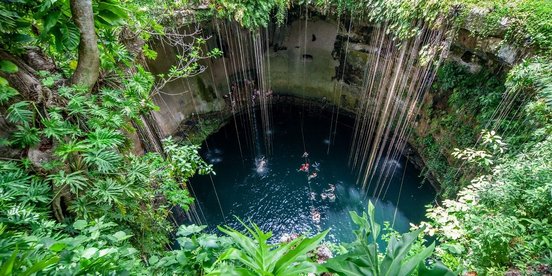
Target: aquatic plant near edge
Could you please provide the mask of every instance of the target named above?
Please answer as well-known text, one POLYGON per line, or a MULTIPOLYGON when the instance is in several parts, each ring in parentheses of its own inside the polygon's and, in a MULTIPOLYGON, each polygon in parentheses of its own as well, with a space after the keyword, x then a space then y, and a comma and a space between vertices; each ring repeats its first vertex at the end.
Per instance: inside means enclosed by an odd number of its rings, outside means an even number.
POLYGON ((417 238, 424 229, 420 229, 404 234, 399 238, 393 237, 388 241, 388 245, 385 253, 382 257, 378 249, 377 239, 380 236, 381 226, 375 222, 374 207, 370 201, 368 208, 368 213, 364 212, 361 217, 355 212, 351 210, 350 214, 353 221, 360 228, 354 231, 356 239, 349 247, 349 252, 331 259, 326 262, 324 266, 329 272, 336 273, 340 275, 360 275, 364 276, 369 275, 410 275, 415 272, 419 275, 456 275, 443 265, 438 263, 431 268, 427 268, 425 264, 428 257, 432 255, 435 247, 434 241, 429 247, 422 246, 421 251, 412 250, 417 238))

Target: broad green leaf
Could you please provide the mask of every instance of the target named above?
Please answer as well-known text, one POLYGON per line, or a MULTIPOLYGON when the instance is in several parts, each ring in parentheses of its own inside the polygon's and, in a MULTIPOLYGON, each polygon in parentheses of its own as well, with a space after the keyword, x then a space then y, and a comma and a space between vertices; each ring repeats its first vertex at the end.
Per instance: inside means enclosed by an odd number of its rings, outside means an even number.
POLYGON ((422 251, 415 255, 409 258, 408 261, 404 262, 400 265, 400 270, 399 275, 408 275, 412 273, 416 268, 419 264, 424 262, 424 260, 431 256, 433 252, 435 247, 435 243, 433 243, 428 247, 424 248, 422 251))
POLYGON ((44 33, 48 33, 52 27, 54 27, 58 22, 59 16, 60 18, 61 11, 57 10, 58 11, 52 11, 48 13, 47 14, 43 19, 43 31, 44 33))
POLYGON ((127 239, 131 237, 132 237, 132 235, 128 235, 123 231, 119 231, 115 233, 114 232, 113 237, 117 239, 117 241, 122 241, 127 239))
POLYGON ((18 72, 18 68, 13 62, 6 60, 0 60, 0 71, 2 71, 6 73, 14 73, 18 72))
POLYGON ((159 261, 159 257, 155 255, 154 255, 150 257, 148 261, 148 262, 150 265, 154 265, 159 261))
POLYGON ((440 262, 436 263, 433 267, 429 268, 426 267, 423 261, 419 263, 418 270, 418 275, 421 276, 453 276, 458 274, 453 273, 451 270, 441 263, 440 262))
POLYGON ((23 272, 20 274, 23 276, 27 276, 42 271, 49 266, 58 263, 60 259, 60 257, 56 256, 54 256, 47 259, 39 261, 23 272))
POLYGON ((87 221, 83 220, 78 220, 73 223, 73 228, 77 230, 82 230, 87 227, 88 224, 87 221))
POLYGON ((5 275, 12 275, 14 266, 15 262, 16 263, 18 252, 17 248, 12 254, 8 260, 4 262, 0 268, 0 275, 4 276, 5 275))
POLYGON ((56 243, 54 243, 49 249, 54 252, 59 252, 66 248, 67 246, 67 244, 60 242, 56 243))
POLYGON ((82 258, 89 259, 93 257, 98 251, 98 248, 92 247, 91 247, 84 250, 81 255, 82 258))
POLYGON ((199 233, 208 226, 203 225, 199 226, 194 224, 192 225, 183 225, 179 226, 177 233, 177 236, 184 237, 190 236, 190 235, 194 234, 199 233))
POLYGON ((295 262, 296 262, 299 257, 316 248, 328 233, 329 229, 310 238, 306 238, 303 240, 287 253, 279 259, 275 266, 276 274, 280 274, 295 262))

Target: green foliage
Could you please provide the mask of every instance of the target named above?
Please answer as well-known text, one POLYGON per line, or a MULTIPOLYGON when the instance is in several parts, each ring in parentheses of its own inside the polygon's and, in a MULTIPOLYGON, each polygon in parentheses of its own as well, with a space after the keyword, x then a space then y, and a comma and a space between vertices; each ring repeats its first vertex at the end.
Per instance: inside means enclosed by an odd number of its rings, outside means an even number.
MULTIPOLYGON (((423 20, 432 26, 439 27, 438 25, 444 23, 441 17, 448 13, 449 5, 448 1, 431 1, 425 0, 413 2, 406 0, 395 1, 375 0, 363 0, 359 1, 345 0, 333 1, 338 7, 342 7, 345 14, 349 13, 356 17, 365 17, 371 21, 378 23, 386 23, 389 29, 391 34, 400 39, 405 39, 410 38, 419 34, 421 30, 415 21, 423 20)), ((319 5, 326 5, 326 1, 320 0, 315 2, 319 5)))
POLYGON ((262 27, 267 27, 271 19, 272 12, 275 11, 275 15, 278 24, 283 24, 285 15, 290 4, 290 0, 278 0, 256 1, 249 0, 241 1, 215 0, 211 2, 210 7, 216 16, 233 20, 240 23, 244 27, 248 29, 256 29, 262 27))
MULTIPOLYGON (((186 188, 187 180, 197 173, 213 173, 212 168, 199 157, 197 146, 179 145, 171 139, 164 140, 165 157, 155 152, 136 157, 130 152, 132 125, 140 122, 140 116, 157 108, 151 98, 155 79, 143 67, 134 66, 135 56, 124 45, 125 31, 147 40, 175 27, 173 16, 176 10, 189 7, 189 1, 136 0, 132 1, 93 0, 95 24, 99 41, 102 77, 93 93, 79 87, 64 86, 76 63, 79 32, 72 20, 68 0, 18 0, 0 2, 0 49, 17 56, 30 48, 38 48, 54 61, 59 72, 37 72, 43 84, 56 95, 55 102, 46 104, 22 97, 0 76, 0 105, 12 132, 0 144, 20 147, 30 157, 12 161, 0 160, 0 274, 30 275, 34 273, 71 275, 138 274, 241 274, 292 275, 325 270, 313 262, 310 251, 316 248, 328 231, 282 244, 270 244, 271 233, 265 233, 254 224, 244 233, 221 226, 224 237, 199 232, 205 227, 181 226, 176 235, 181 248, 168 251, 169 235, 174 229, 169 221, 171 207, 178 205, 187 211, 193 201, 186 188), (37 150, 48 158, 33 158, 37 150)), ((464 68, 448 64, 441 68, 435 87, 446 100, 446 111, 431 107, 433 122, 430 135, 420 139, 430 158, 428 166, 456 185, 444 188, 456 191, 459 187, 446 159, 451 149, 469 147, 478 135, 475 131, 488 121, 504 93, 525 93, 532 98, 521 115, 509 118, 504 123, 522 133, 502 137, 514 149, 529 150, 514 157, 496 155, 502 147, 496 147, 495 133, 483 134, 485 150, 458 151, 458 156, 464 159, 486 161, 488 166, 501 163, 460 193, 458 200, 445 201, 443 206, 429 210, 433 221, 426 231, 437 235, 442 243, 436 252, 448 266, 461 269, 475 269, 488 274, 514 266, 529 271, 551 255, 550 153, 552 87, 550 61, 536 57, 512 69, 505 87, 504 79, 485 72, 471 74, 464 68), (451 129, 444 135, 435 131, 444 128, 451 129)), ((446 23, 442 17, 461 4, 464 15, 474 6, 492 7, 483 29, 476 35, 485 35, 496 29, 505 15, 512 19, 506 34, 507 39, 545 54, 551 50, 551 6, 547 0, 521 1, 509 4, 504 1, 421 1, 343 0, 339 1, 316 1, 320 5, 338 5, 338 11, 388 25, 389 30, 400 40, 418 35, 420 19, 436 29, 446 23)), ((425 260, 433 252, 434 243, 426 248, 418 238, 421 229, 399 236, 390 236, 386 253, 380 254, 376 241, 381 229, 373 220, 373 208, 370 204, 368 214, 351 216, 360 229, 356 231, 357 240, 348 247, 349 252, 327 262, 324 269, 341 274, 382 275, 445 275, 451 272, 438 263, 427 269, 425 260)), ((286 0, 254 1, 217 0, 209 3, 209 14, 235 20, 248 29, 266 27, 273 13, 281 24, 291 2, 286 0)), ((220 50, 204 53, 205 39, 198 37, 178 60, 183 66, 173 66, 168 73, 159 75, 157 84, 201 73, 204 67, 196 62, 202 59, 220 56, 220 50)), ((0 60, 0 72, 11 75, 23 69, 7 60, 0 60)), ((156 58, 156 53, 145 43, 142 49, 148 58, 156 58)))
POLYGON ((219 227, 220 231, 231 237, 236 246, 230 248, 220 256, 215 264, 215 269, 207 275, 225 275, 229 274, 252 275, 301 275, 305 273, 313 272, 317 271, 316 265, 307 257, 307 252, 314 250, 326 235, 329 230, 324 231, 312 237, 300 237, 284 244, 268 244, 268 240, 273 236, 271 232, 264 233, 257 225, 253 224, 249 227, 242 222, 243 225, 251 237, 245 235, 234 229, 227 227, 219 227), (227 262, 232 259, 235 262, 227 262))
POLYGON ((160 255, 151 256, 148 262, 150 270, 155 274, 170 274, 189 275, 202 273, 214 264, 218 256, 232 245, 232 240, 228 237, 202 233, 200 232, 207 226, 185 225, 181 225, 176 234, 179 248, 164 253, 160 255))
MULTIPOLYGON (((442 192, 445 197, 453 196, 459 189, 469 183, 469 179, 462 177, 476 174, 478 170, 488 168, 491 164, 475 167, 461 165, 465 162, 459 162, 449 159, 456 148, 472 148, 482 136, 477 131, 496 123, 495 135, 505 133, 500 139, 508 144, 511 152, 516 152, 523 149, 526 144, 541 142, 550 132, 551 113, 545 102, 547 88, 550 84, 548 80, 549 70, 546 60, 536 59, 527 61, 513 68, 505 78, 485 70, 475 73, 471 73, 463 66, 453 63, 446 63, 439 69, 436 80, 433 84, 433 105, 423 109, 431 124, 424 134, 415 141, 427 162, 428 171, 438 178, 442 188, 442 192), (506 97, 512 97, 511 106, 526 112, 513 112, 497 121, 495 109, 503 107, 500 102, 506 97), (450 166, 463 168, 459 173, 450 166)), ((475 157, 476 153, 483 153, 474 149, 469 156, 475 157)))
POLYGON ((18 68, 13 62, 6 60, 0 60, 0 71, 2 71, 6 73, 14 73, 18 72, 18 68))
POLYGON ((393 236, 389 239, 387 248, 383 256, 380 255, 377 241, 380 235, 381 230, 381 226, 374 221, 374 207, 370 201, 368 208, 368 213, 364 212, 361 217, 355 212, 349 212, 353 221, 360 228, 354 231, 357 240, 348 246, 349 252, 331 259, 324 265, 330 272, 342 275, 409 275, 416 273, 419 275, 455 275, 449 270, 440 264, 428 269, 425 265, 425 261, 432 253, 436 243, 432 243, 429 247, 423 247, 417 252, 413 252, 411 249, 423 229, 419 229, 409 233, 404 234, 398 238, 393 236))
POLYGON ((525 109, 527 116, 531 118, 530 123, 540 128, 538 135, 544 136, 550 132, 550 125, 552 121, 552 62, 548 59, 536 57, 526 60, 513 68, 510 72, 506 85, 511 89, 512 93, 527 93, 535 97, 535 100, 528 104, 525 109))
POLYGON ((500 159, 501 164, 494 167, 492 173, 474 179, 471 185, 463 189, 456 200, 444 200, 443 205, 429 209, 428 216, 431 220, 431 226, 426 230, 431 234, 436 234, 441 243, 437 252, 448 265, 462 269, 475 270, 481 273, 491 273, 495 271, 504 271, 512 266, 528 273, 547 260, 552 253, 551 248, 552 219, 550 211, 552 207, 552 162, 552 140, 549 136, 545 141, 531 146, 527 151, 516 156, 507 156, 500 159))
POLYGON ((38 144, 40 141, 39 129, 25 125, 18 125, 16 130, 13 134, 12 139, 10 142, 23 148, 32 147, 38 144))
POLYGON ((472 3, 466 3, 466 13, 475 7, 483 7, 488 9, 488 13, 485 16, 484 26, 477 31, 476 35, 487 36, 498 31, 505 17, 508 20, 505 39, 522 47, 533 47, 539 54, 548 55, 552 52, 552 2, 545 0, 529 0, 512 3, 505 1, 488 0, 486 1, 475 1, 472 3))
MULTIPOLYGON (((168 157, 164 159, 158 154, 148 154, 142 157, 136 157, 128 152, 129 140, 122 130, 132 131, 131 122, 139 119, 140 113, 153 109, 153 105, 147 91, 152 87, 153 78, 140 68, 135 75, 123 81, 125 85, 120 89, 101 89, 97 94, 91 94, 77 87, 62 87, 57 91, 67 104, 50 108, 37 119, 34 103, 27 101, 18 101, 7 107, 6 119, 17 127, 10 138, 10 142, 23 148, 29 148, 47 141, 47 145, 54 145, 51 151, 52 155, 47 162, 35 163, 28 169, 18 169, 17 174, 33 176, 33 182, 13 187, 35 187, 28 192, 44 191, 44 185, 36 183, 51 183, 54 191, 45 189, 52 194, 31 194, 29 198, 47 198, 49 203, 66 194, 71 194, 71 201, 65 203, 69 211, 68 215, 72 218, 91 220, 103 217, 107 220, 116 223, 120 229, 134 233, 152 232, 157 234, 151 236, 135 235, 130 239, 141 251, 154 252, 162 250, 167 241, 167 236, 172 228, 167 218, 170 214, 169 208, 177 204, 186 210, 193 201, 185 187, 186 181, 198 171, 204 174, 212 172, 211 168, 199 156, 197 146, 179 146, 168 139, 166 148, 168 157), (163 202, 155 201, 159 197, 165 198, 163 202), (38 174, 32 168, 41 170, 38 174)), ((13 203, 6 206, 10 221, 30 221, 36 217, 28 205, 13 203)), ((20 198, 12 198, 18 202, 29 202, 20 198)), ((16 167, 24 166, 21 161, 16 167)))
POLYGON ((7 111, 6 118, 8 121, 15 124, 20 123, 26 126, 28 126, 31 122, 33 118, 34 113, 30 109, 31 104, 30 103, 25 101, 15 103, 9 107, 7 111))

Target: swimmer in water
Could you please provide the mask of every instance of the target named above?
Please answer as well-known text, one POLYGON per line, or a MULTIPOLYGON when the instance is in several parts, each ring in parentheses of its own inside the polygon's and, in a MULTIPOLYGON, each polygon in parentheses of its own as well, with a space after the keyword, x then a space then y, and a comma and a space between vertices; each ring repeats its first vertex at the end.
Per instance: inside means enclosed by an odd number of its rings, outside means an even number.
POLYGON ((330 202, 335 202, 336 197, 335 194, 331 193, 327 194, 327 197, 330 202))
POLYGON ((320 218, 321 218, 320 212, 319 212, 315 209, 313 208, 311 211, 311 216, 314 223, 318 224, 320 222, 320 218))
POLYGON ((266 169, 267 161, 264 156, 257 160, 256 165, 256 171, 259 173, 261 173, 265 171, 266 169))
POLYGON ((308 158, 309 155, 308 152, 304 152, 302 156, 302 158, 308 158))
POLYGON ((316 196, 317 194, 315 192, 311 192, 309 195, 310 200, 316 200, 316 196))
POLYGON ((319 170, 320 163, 316 162, 314 162, 313 166, 312 164, 313 169, 314 167, 316 171, 320 171, 319 170))
POLYGON ((328 196, 328 194, 324 192, 320 194, 322 200, 325 200, 328 196))
POLYGON ((317 177, 317 173, 315 172, 312 173, 312 174, 308 176, 308 180, 310 181, 312 179, 317 177))
POLYGON ((299 167, 299 171, 308 172, 309 170, 309 164, 308 162, 303 164, 302 164, 300 168, 299 167))
POLYGON ((332 193, 335 191, 335 185, 331 184, 329 184, 329 189, 328 187, 327 192, 332 193))

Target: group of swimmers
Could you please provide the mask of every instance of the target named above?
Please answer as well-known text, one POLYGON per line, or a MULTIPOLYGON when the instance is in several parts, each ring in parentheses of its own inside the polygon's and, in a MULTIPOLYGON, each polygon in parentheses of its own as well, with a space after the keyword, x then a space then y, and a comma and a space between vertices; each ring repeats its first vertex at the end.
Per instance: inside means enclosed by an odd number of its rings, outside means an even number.
POLYGON ((317 172, 319 172, 319 168, 320 164, 318 162, 314 162, 311 167, 315 169, 314 170, 311 174, 310 171, 311 164, 308 162, 308 156, 309 156, 307 152, 303 152, 305 153, 301 157, 306 159, 305 163, 301 164, 299 171, 304 172, 305 172, 309 175, 307 177, 308 181, 309 181, 317 177, 318 176, 317 172))
MULTIPOLYGON (((315 162, 311 165, 308 160, 309 154, 305 151, 301 157, 305 159, 305 163, 301 164, 298 171, 307 173, 307 178, 309 182, 313 179, 317 177, 320 170, 320 164, 317 162, 315 162), (311 167, 314 169, 311 174, 311 167)), ((336 198, 335 191, 336 188, 334 184, 329 184, 327 189, 324 189, 320 196, 322 200, 329 200, 329 202, 334 202, 336 198)), ((311 217, 314 223, 318 224, 320 221, 321 215, 319 211, 313 206, 311 209, 311 217)), ((316 200, 317 192, 310 192, 310 200, 316 200)))
MULTIPOLYGON (((320 195, 321 199, 324 200, 328 199, 329 201, 330 202, 334 202, 336 198, 335 191, 335 185, 331 184, 329 184, 329 188, 325 189, 320 195)), ((310 195, 310 199, 312 200, 316 200, 317 193, 313 192, 311 192, 310 195)))

